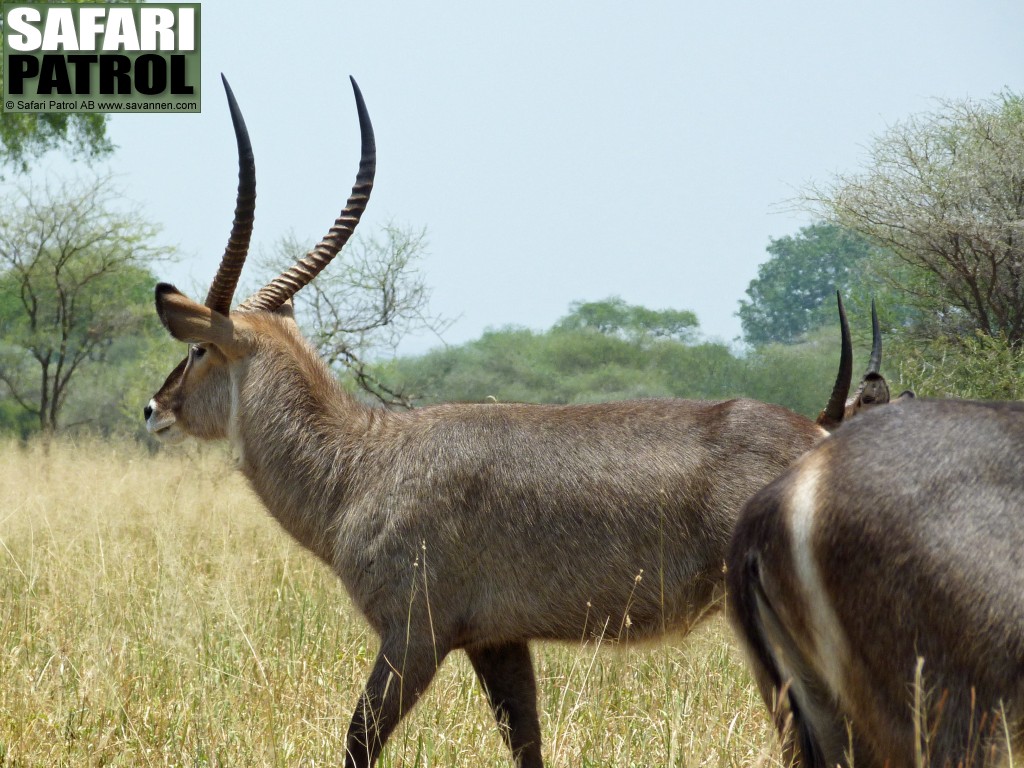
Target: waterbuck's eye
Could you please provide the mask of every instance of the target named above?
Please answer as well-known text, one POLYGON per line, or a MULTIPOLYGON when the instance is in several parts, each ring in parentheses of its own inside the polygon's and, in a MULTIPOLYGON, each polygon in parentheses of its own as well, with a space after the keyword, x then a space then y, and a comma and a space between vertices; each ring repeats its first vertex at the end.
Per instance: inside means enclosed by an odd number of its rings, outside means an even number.
POLYGON ((198 345, 193 345, 191 348, 191 352, 194 359, 199 359, 203 357, 206 353, 206 349, 198 345))

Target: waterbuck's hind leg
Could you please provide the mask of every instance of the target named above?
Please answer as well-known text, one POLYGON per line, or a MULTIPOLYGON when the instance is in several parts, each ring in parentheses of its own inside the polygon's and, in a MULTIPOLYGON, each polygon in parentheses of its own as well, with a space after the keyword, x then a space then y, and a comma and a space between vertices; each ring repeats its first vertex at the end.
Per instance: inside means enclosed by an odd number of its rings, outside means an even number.
POLYGON ((410 711, 428 687, 447 652, 431 644, 420 646, 406 643, 403 636, 400 642, 383 642, 350 724, 346 744, 345 768, 368 768, 374 764, 389 736, 405 714, 410 711))
POLYGON ((487 696, 503 738, 511 750, 517 768, 542 768, 541 737, 536 701, 537 695, 534 671, 527 642, 521 642, 492 646, 467 647, 467 653, 487 696))

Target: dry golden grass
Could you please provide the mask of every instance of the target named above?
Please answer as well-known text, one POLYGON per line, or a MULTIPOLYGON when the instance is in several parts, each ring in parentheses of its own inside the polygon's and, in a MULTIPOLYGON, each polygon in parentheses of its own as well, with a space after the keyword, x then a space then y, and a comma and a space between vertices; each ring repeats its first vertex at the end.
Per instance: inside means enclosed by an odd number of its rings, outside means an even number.
MULTIPOLYGON (((134 447, 95 442, 58 443, 45 455, 43 446, 0 445, 0 766, 340 766, 348 721, 376 649, 376 639, 354 612, 340 584, 323 565, 294 545, 267 515, 221 451, 192 448, 153 457, 134 447)), ((777 765, 776 739, 727 626, 716 617, 685 642, 609 651, 585 643, 578 646, 535 645, 546 759, 553 766, 657 765, 718 766, 777 765)), ((457 652, 446 662, 427 695, 390 740, 382 766, 507 766, 511 763, 467 661, 457 652)))

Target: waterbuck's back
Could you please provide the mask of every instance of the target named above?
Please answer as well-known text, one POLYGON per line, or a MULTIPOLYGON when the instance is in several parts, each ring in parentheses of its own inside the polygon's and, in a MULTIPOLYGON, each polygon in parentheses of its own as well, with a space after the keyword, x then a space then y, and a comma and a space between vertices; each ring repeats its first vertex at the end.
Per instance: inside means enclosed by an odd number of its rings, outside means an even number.
POLYGON ((798 461, 793 468, 754 497, 743 512, 729 553, 730 608, 749 645, 765 699, 771 702, 788 685, 804 766, 846 764, 842 754, 849 742, 844 719, 853 723, 854 759, 858 765, 912 766, 918 747, 932 766, 1000 764, 1010 743, 1018 754, 1024 746, 1024 449, 1024 405, 908 400, 860 417, 798 461), (921 743, 915 744, 914 708, 920 709, 921 743))
POLYGON ((573 406, 502 405, 446 405, 393 416, 380 425, 361 460, 367 471, 355 467, 337 535, 335 564, 360 607, 377 627, 409 615, 410 592, 419 587, 437 597, 430 605, 432 627, 452 627, 454 645, 538 638, 577 640, 593 633, 631 640, 686 626, 707 611, 721 585, 725 546, 741 503, 823 435, 821 428, 783 408, 745 400, 710 403, 675 399, 573 406), (395 582, 404 572, 407 585, 396 589, 395 582))

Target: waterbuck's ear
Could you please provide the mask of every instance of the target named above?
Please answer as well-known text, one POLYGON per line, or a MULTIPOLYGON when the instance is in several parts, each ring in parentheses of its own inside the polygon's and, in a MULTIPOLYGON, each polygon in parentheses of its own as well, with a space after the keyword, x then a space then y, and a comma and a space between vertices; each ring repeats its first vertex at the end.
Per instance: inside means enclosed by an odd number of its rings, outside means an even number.
POLYGON ((155 293, 156 309, 161 322, 175 339, 188 343, 210 343, 217 347, 229 358, 236 358, 245 353, 236 335, 234 325, 229 318, 203 305, 194 302, 179 291, 172 285, 165 283, 158 283, 155 293))

